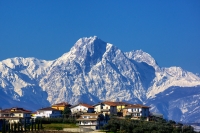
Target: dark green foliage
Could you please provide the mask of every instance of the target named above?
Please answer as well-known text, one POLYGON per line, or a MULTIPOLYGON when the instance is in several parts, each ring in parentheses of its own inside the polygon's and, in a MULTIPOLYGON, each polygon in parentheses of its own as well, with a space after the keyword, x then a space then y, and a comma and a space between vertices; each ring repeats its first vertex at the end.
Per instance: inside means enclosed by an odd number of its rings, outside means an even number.
POLYGON ((43 124, 57 123, 76 123, 76 122, 75 118, 38 118, 37 117, 36 122, 38 122, 42 121, 43 124))
POLYGON ((67 107, 69 106, 65 107, 62 113, 64 118, 67 118, 71 115, 71 111, 69 107, 67 107))
POLYGON ((124 116, 123 115, 123 113, 121 112, 117 112, 117 116, 120 117, 124 116))
MULTIPOLYGON (((2 133, 14 133, 12 132, 16 133, 14 132, 19 133, 29 131, 33 131, 33 125, 36 125, 37 123, 36 124, 32 118, 32 120, 28 120, 24 119, 22 120, 21 118, 20 122, 14 123, 16 122, 12 123, 8 122, 10 121, 4 120, 3 126, 4 128, 2 129, 4 130, 0 130, 0 133, 2 132, 1 131, 3 132, 2 133)), ((39 125, 38 128, 37 130, 39 130, 39 125)), ((36 132, 36 129, 35 130, 36 132)))
POLYGON ((172 121, 167 121, 163 119, 159 119, 155 121, 147 121, 139 120, 123 119, 119 119, 113 118, 102 128, 110 131, 120 133, 181 133, 179 132, 186 133, 195 133, 193 128, 190 126, 184 126, 179 123, 177 125, 176 122, 172 121))
POLYGON ((131 119, 133 117, 131 115, 127 115, 126 114, 125 119, 131 119))
POLYGON ((56 130, 63 130, 63 128, 61 127, 55 127, 56 130))
POLYGON ((171 120, 170 120, 167 122, 173 125, 177 124, 176 123, 175 121, 171 120))

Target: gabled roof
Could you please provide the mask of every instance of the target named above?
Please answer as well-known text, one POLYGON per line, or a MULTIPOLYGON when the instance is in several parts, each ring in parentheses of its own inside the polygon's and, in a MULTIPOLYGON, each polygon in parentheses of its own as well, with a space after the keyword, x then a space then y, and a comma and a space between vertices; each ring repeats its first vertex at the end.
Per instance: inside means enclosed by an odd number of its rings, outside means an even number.
POLYGON ((114 102, 109 101, 106 101, 102 103, 110 106, 116 106, 118 105, 114 102))
POLYGON ((105 104, 111 106, 124 106, 129 105, 129 103, 123 102, 117 102, 107 101, 103 101, 105 102, 101 102, 94 105, 92 106, 96 106, 101 104, 105 104))
POLYGON ((132 104, 127 106, 123 109, 136 108, 151 108, 149 107, 144 105, 138 104, 132 104))
POLYGON ((65 102, 60 102, 62 103, 58 103, 51 106, 71 106, 69 103, 65 102))
POLYGON ((13 108, 5 109, 0 111, 2 113, 30 113, 33 112, 22 108, 16 107, 11 107, 13 108))
POLYGON ((114 102, 117 106, 121 106, 130 105, 129 103, 123 102, 114 102))
POLYGON ((83 104, 79 104, 81 105, 88 108, 94 108, 94 107, 88 104, 87 104, 81 103, 83 104))
POLYGON ((79 104, 69 107, 72 108, 79 106, 83 106, 89 108, 94 108, 94 107, 88 104, 83 103, 79 103, 79 104))
POLYGON ((92 107, 99 105, 103 104, 104 103, 101 102, 97 103, 91 106, 94 106, 92 107))
POLYGON ((55 109, 51 107, 45 107, 47 108, 42 108, 37 111, 51 111, 55 110, 56 111, 61 111, 56 109, 55 109))

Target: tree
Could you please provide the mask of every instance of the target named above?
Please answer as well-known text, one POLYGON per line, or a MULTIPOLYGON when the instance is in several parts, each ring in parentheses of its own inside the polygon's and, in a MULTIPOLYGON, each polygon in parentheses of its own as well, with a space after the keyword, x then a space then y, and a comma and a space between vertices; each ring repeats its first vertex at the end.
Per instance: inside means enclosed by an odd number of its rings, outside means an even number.
POLYGON ((64 117, 65 118, 69 117, 70 114, 71 116, 71 111, 69 107, 67 107, 69 106, 65 107, 62 113, 64 117))

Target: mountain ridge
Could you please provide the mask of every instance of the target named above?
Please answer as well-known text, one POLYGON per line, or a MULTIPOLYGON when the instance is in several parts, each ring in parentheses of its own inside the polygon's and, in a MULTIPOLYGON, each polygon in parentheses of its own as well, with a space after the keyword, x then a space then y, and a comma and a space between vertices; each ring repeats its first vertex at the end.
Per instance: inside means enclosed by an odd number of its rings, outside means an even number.
MULTIPOLYGON (((200 78, 191 72, 186 71, 179 67, 174 67, 164 68, 159 66, 154 58, 149 54, 140 50, 135 50, 128 52, 124 52, 115 46, 102 40, 95 36, 93 37, 88 37, 80 38, 70 50, 57 59, 49 61, 41 60, 34 58, 35 57, 29 58, 17 57, 4 60, 0 62, 0 96, 3 97, 5 102, 0 102, 0 106, 4 107, 11 106, 12 102, 18 105, 23 104, 28 107, 34 109, 44 106, 48 106, 62 101, 66 101, 73 104, 83 101, 91 104, 97 102, 106 100, 121 101, 125 101, 133 103, 140 103, 147 104, 152 106, 152 111, 163 113, 167 119, 171 119, 175 118, 178 122, 182 120, 186 121, 189 116, 193 116, 199 112, 192 112, 189 110, 184 110, 180 103, 188 97, 190 98, 191 102, 197 99, 196 95, 200 95, 199 89, 191 89, 191 91, 188 95, 178 96, 177 90, 181 91, 181 89, 199 88, 200 84, 200 78), (173 114, 173 109, 180 110, 176 117, 173 114), (161 97, 164 99, 163 104, 155 101, 161 97), (169 96, 173 96, 173 97, 174 101, 169 100, 169 96), (167 91, 174 87, 174 90, 170 92, 167 91), (29 103, 35 106, 30 107, 29 103), (180 108, 176 109, 176 105, 180 108)), ((200 121, 200 119, 195 117, 196 118, 188 120, 200 121)), ((197 108, 196 102, 190 108, 197 108)), ((189 103, 188 106, 184 108, 189 108, 189 103)))

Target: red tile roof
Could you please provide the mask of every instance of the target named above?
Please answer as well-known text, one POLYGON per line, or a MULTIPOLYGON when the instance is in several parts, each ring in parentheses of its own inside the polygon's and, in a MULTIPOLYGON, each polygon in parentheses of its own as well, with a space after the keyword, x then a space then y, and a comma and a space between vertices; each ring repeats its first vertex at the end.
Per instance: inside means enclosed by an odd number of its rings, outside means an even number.
POLYGON ((127 106, 123 109, 134 108, 151 108, 149 107, 144 105, 138 104, 132 104, 127 106))
POLYGON ((118 105, 114 102, 106 101, 102 103, 110 106, 116 106, 118 105))
POLYGON ((50 111, 54 110, 57 111, 61 111, 50 107, 45 107, 47 108, 42 108, 37 111, 46 111, 50 110, 50 111))
POLYGON ((127 105, 131 105, 129 103, 123 102, 114 102, 117 106, 124 105, 124 106, 127 105))
POLYGON ((83 106, 89 108, 94 108, 94 107, 88 104, 82 103, 80 103, 76 105, 69 107, 72 108, 78 106, 83 106))
POLYGON ((60 102, 62 103, 58 103, 51 106, 71 106, 69 103, 65 102, 60 102))
POLYGON ((33 112, 22 108, 14 107, 13 108, 5 109, 0 111, 2 113, 12 113, 10 112, 15 113, 29 113, 33 112), (12 110, 13 110, 13 111, 12 112, 12 110))
POLYGON ((105 101, 101 103, 106 104, 110 106, 116 106, 129 105, 128 103, 122 102, 115 102, 109 101, 105 101))
POLYGON ((94 107, 88 104, 80 103, 82 104, 78 104, 88 108, 94 108, 94 107))

